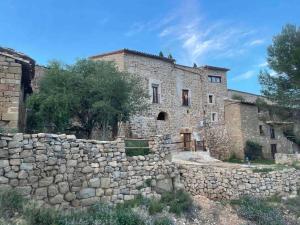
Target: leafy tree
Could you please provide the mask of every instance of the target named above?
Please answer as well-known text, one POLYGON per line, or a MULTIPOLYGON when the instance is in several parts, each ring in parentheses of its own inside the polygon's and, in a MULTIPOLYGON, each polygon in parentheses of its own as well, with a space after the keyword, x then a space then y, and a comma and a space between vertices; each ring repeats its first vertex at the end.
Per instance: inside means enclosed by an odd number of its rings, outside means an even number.
POLYGON ((272 45, 268 49, 268 55, 267 59, 269 67, 274 71, 275 71, 276 75, 272 75, 267 71, 262 71, 259 78, 262 86, 262 93, 270 100, 276 103, 281 106, 296 109, 300 109, 300 28, 293 25, 288 24, 283 28, 281 33, 274 37, 272 45))
POLYGON ((146 108, 147 106, 145 99, 147 95, 141 84, 141 80, 137 77, 131 74, 124 72, 120 72, 112 62, 84 60, 77 61, 74 65, 66 65, 56 62, 52 62, 46 72, 45 76, 41 79, 39 92, 33 94, 28 100, 28 105, 29 110, 27 122, 27 126, 30 131, 36 131, 59 132, 74 131, 79 137, 91 138, 93 130, 100 130, 101 136, 101 140, 111 135, 116 136, 118 132, 118 124, 129 120, 130 116, 146 108))
POLYGON ((197 68, 197 64, 195 63, 193 63, 193 68, 197 68))
POLYGON ((169 59, 173 59, 173 58, 172 54, 169 54, 168 57, 169 59))
POLYGON ((164 57, 164 55, 162 51, 160 51, 159 54, 160 57, 164 57))

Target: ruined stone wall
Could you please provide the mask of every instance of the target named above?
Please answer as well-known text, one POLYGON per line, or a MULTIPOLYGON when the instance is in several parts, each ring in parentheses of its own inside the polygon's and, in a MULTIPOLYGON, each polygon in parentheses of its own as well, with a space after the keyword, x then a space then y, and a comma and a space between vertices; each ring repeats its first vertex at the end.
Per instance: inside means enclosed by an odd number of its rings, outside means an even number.
POLYGON ((253 172, 252 169, 247 168, 221 167, 204 165, 206 166, 196 165, 180 165, 179 168, 181 176, 181 180, 186 190, 193 195, 203 195, 212 199, 236 199, 244 195, 251 195, 259 197, 267 197, 275 194, 292 195, 296 195, 298 190, 300 189, 300 171, 293 168, 278 170, 265 173, 263 172, 253 172))
POLYGON ((20 63, 15 63, 15 59, 5 56, 0 55, 0 128, 18 129, 19 111, 19 106, 21 94, 21 83, 22 67, 20 63))
POLYGON ((48 204, 58 207, 68 207, 85 206, 93 204, 99 201, 108 201, 112 203, 116 203, 132 199, 138 194, 142 194, 149 197, 155 195, 158 190, 172 190, 172 185, 174 180, 178 174, 176 167, 168 159, 169 149, 169 145, 164 144, 164 140, 162 136, 157 136, 150 138, 149 143, 150 151, 149 155, 142 156, 126 157, 124 139, 120 138, 114 141, 81 140, 72 135, 38 134, 24 134, 21 133, 12 135, 1 135, 0 144, 0 188, 14 188, 25 196, 31 197, 44 204, 48 204))
POLYGON ((298 163, 299 165, 300 161, 300 154, 296 153, 297 154, 290 154, 278 153, 276 154, 275 155, 275 163, 278 164, 284 164, 291 165, 295 163, 297 164, 298 163))

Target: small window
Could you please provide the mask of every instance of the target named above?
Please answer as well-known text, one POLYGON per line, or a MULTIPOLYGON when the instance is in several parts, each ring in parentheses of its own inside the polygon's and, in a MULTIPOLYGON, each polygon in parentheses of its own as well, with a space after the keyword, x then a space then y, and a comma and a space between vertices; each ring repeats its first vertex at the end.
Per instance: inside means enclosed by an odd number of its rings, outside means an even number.
POLYGON ((159 95, 158 91, 159 85, 156 84, 152 84, 152 103, 159 103, 159 95))
POLYGON ((182 90, 182 105, 185 106, 189 106, 189 90, 182 90))
POLYGON ((275 130, 272 126, 270 129, 270 137, 271 139, 275 139, 275 130))
POLYGON ((160 112, 157 117, 157 120, 163 120, 163 121, 167 120, 167 113, 165 112, 160 112))
POLYGON ((210 76, 209 74, 208 78, 211 83, 221 83, 221 77, 219 76, 210 76))
POLYGON ((208 102, 211 104, 213 104, 214 98, 213 100, 213 95, 209 94, 211 95, 208 95, 208 102))
POLYGON ((213 112, 212 114, 211 112, 211 120, 212 122, 216 122, 217 120, 217 113, 213 112))
POLYGON ((264 135, 263 126, 261 125, 259 125, 259 131, 260 135, 264 135))

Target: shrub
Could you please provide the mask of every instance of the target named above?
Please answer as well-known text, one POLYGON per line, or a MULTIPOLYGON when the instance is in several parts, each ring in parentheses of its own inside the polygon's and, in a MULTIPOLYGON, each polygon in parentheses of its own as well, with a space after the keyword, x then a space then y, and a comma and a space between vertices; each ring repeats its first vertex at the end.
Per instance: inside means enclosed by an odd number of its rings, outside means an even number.
POLYGON ((153 224, 156 225, 173 225, 173 223, 171 219, 167 217, 159 217, 155 219, 153 224))
POLYGON ((15 213, 21 213, 23 208, 24 198, 16 191, 12 189, 4 189, 0 190, 0 216, 5 218, 9 218, 13 217, 15 213))
POLYGON ((169 211, 178 215, 183 214, 181 213, 186 212, 191 209, 192 204, 192 200, 189 194, 181 190, 174 192, 167 192, 162 194, 161 201, 166 204, 170 206, 170 207, 169 211))
POLYGON ((153 214, 159 213, 163 211, 164 205, 159 201, 154 199, 149 202, 149 206, 148 210, 150 215, 155 215, 153 214))
POLYGON ((237 100, 244 102, 245 102, 245 98, 242 96, 237 94, 233 94, 232 97, 232 99, 237 100))
POLYGON ((271 172, 275 170, 275 168, 254 168, 252 171, 255 173, 266 173, 271 172))
POLYGON ((41 207, 35 203, 33 202, 30 203, 25 205, 24 208, 24 216, 27 221, 30 225, 54 225, 59 224, 60 218, 61 220, 60 215, 58 211, 54 209, 41 207))
POLYGON ((118 208, 115 213, 115 218, 117 223, 115 224, 120 225, 144 225, 145 223, 140 216, 133 212, 132 209, 127 208, 118 208))
POLYGON ((262 146, 259 144, 255 142, 247 140, 249 141, 246 142, 245 151, 245 158, 246 156, 249 160, 253 160, 262 159, 262 146))
POLYGON ((227 161, 225 162, 236 163, 243 163, 243 160, 242 160, 238 158, 237 157, 235 153, 232 153, 228 159, 224 161, 227 161))
POLYGON ((296 215, 298 216, 296 217, 300 217, 300 196, 296 196, 298 197, 288 199, 285 203, 286 208, 291 212, 296 215))
POLYGON ((282 213, 277 209, 269 205, 265 200, 252 197, 248 196, 245 196, 238 200, 234 201, 232 201, 232 203, 239 206, 238 210, 237 211, 240 216, 246 219, 254 222, 258 225, 285 225, 285 222, 282 216, 282 213))
POLYGON ((125 144, 126 154, 128 156, 148 155, 150 152, 148 141, 144 140, 125 140, 125 144))

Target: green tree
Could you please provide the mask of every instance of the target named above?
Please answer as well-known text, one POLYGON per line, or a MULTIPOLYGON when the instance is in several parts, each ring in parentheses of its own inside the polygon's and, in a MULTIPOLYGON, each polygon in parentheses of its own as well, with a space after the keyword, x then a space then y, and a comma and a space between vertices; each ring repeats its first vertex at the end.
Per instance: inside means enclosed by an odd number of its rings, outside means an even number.
POLYGON ((164 57, 164 55, 162 51, 160 51, 159 54, 160 57, 164 57))
POLYGON ((197 68, 197 64, 195 63, 193 63, 193 68, 197 68))
POLYGON ((262 86, 262 91, 263 95, 273 102, 279 105, 284 107, 296 109, 300 109, 300 28, 293 25, 288 24, 283 28, 281 33, 273 38, 273 43, 268 49, 268 54, 267 61, 270 69, 274 71, 277 75, 272 75, 267 71, 262 71, 260 74, 259 79, 262 86))
POLYGON ((173 57, 171 53, 168 55, 169 60, 170 59, 173 59, 173 57))
POLYGON ((101 134, 101 139, 105 139, 111 135, 116 136, 118 132, 118 124, 129 120, 130 116, 147 108, 145 99, 147 95, 139 78, 131 74, 124 72, 120 72, 112 62, 84 60, 77 61, 74 65, 66 65, 56 62, 51 63, 44 77, 41 79, 39 92, 33 94, 28 100, 27 105, 29 110, 27 122, 28 131, 64 132, 71 131, 75 132, 79 137, 90 138, 94 129, 99 129, 101 134))

